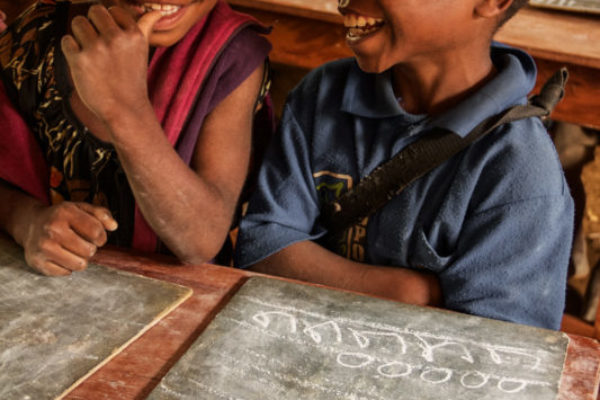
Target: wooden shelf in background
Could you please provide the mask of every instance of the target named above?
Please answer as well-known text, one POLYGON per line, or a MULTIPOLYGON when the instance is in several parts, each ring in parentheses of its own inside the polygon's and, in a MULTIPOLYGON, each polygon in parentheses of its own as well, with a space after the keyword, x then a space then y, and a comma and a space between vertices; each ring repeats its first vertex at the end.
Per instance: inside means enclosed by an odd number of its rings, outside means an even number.
MULTIPOLYGON (((600 44, 600 17, 582 14, 575 14, 525 7, 499 31, 495 39, 504 43, 525 49, 535 58, 539 71, 537 90, 548 77, 563 66, 567 66, 570 72, 570 78, 564 100, 557 107, 553 115, 554 119, 600 129, 600 44)), ((273 62, 309 69, 335 59, 352 56, 345 43, 345 31, 335 0, 227 0, 234 8, 252 15, 274 28, 269 38, 273 45, 271 57, 273 62)))

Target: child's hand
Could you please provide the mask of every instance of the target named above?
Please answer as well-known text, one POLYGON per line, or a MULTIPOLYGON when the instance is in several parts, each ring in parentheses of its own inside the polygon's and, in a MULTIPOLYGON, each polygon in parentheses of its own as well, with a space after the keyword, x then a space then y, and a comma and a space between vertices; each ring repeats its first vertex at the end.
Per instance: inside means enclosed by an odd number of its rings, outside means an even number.
POLYGON ((65 202, 51 207, 43 207, 31 217, 32 222, 27 230, 27 234, 24 241, 25 258, 28 265, 45 275, 53 276, 68 275, 73 271, 79 271, 86 268, 89 260, 96 252, 98 247, 103 246, 107 240, 106 231, 114 231, 117 227, 117 223, 107 209, 86 203, 65 202))
POLYGON ((72 79, 76 90, 83 103, 103 121, 108 122, 120 113, 139 110, 150 104, 147 92, 147 68, 149 49, 148 38, 154 25, 162 16, 158 10, 143 15, 137 23, 123 8, 113 7, 109 10, 100 5, 93 5, 88 12, 88 18, 77 16, 72 21, 72 35, 63 36, 61 45, 70 69, 72 79))

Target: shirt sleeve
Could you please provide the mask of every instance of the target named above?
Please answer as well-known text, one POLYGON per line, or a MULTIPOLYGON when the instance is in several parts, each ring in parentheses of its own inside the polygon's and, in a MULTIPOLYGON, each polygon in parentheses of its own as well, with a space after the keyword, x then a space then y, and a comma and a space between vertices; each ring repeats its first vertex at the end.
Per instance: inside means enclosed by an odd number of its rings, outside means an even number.
POLYGON ((552 329, 559 329, 564 310, 566 281, 573 231, 574 204, 565 183, 563 195, 533 197, 495 206, 475 213, 467 218, 464 223, 453 262, 441 271, 439 275, 446 307, 461 312, 528 325, 552 329))
POLYGON ((246 268, 296 242, 318 239, 326 232, 316 222, 319 215, 319 203, 311 171, 309 150, 310 142, 287 105, 284 111, 280 125, 279 131, 267 152, 258 177, 257 187, 251 198, 246 216, 242 219, 236 249, 235 266, 242 268, 246 268))
POLYGON ((250 26, 245 28, 236 35, 226 47, 215 64, 212 76, 217 77, 214 83, 206 83, 210 86, 214 85, 214 87, 206 88, 205 92, 211 92, 211 100, 208 107, 209 111, 213 109, 226 97, 251 75, 254 70, 266 60, 271 49, 271 45, 267 39, 250 26))
POLYGON ((271 46, 267 39, 256 31, 254 27, 250 26, 243 29, 233 37, 216 61, 197 96, 197 103, 192 111, 184 131, 179 138, 176 148, 180 156, 184 161, 189 163, 193 156, 197 138, 206 117, 222 101, 247 79, 258 66, 266 62, 271 46))

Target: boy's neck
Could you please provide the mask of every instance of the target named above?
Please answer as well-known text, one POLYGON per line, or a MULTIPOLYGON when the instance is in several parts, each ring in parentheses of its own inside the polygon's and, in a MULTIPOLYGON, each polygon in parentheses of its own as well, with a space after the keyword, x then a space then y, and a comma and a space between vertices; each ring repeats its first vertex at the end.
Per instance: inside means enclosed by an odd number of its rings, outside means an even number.
POLYGON ((402 99, 401 106, 408 112, 414 114, 424 114, 435 115, 452 107, 478 89, 493 77, 497 73, 490 58, 489 49, 485 52, 469 53, 462 57, 455 53, 444 58, 438 58, 410 64, 399 64, 393 67, 394 89, 396 96, 402 99), (486 54, 475 58, 473 54, 486 54))

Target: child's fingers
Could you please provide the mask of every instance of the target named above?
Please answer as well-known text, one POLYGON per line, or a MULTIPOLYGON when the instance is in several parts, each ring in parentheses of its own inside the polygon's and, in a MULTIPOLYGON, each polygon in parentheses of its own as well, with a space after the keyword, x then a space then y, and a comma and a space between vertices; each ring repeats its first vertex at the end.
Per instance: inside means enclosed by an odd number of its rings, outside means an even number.
POLYGON ((117 6, 109 7, 108 10, 116 24, 121 28, 125 30, 130 30, 136 27, 136 22, 132 16, 128 12, 122 8, 117 6))
POLYGON ((97 218, 102 224, 104 229, 109 231, 113 231, 118 228, 118 224, 116 220, 112 216, 109 210, 103 207, 95 206, 88 203, 75 203, 79 208, 97 218))
POLYGON ((100 5, 92 5, 88 11, 88 17, 100 34, 102 36, 108 37, 112 37, 121 30, 112 15, 104 6, 100 5))
POLYGON ((139 19, 137 23, 138 27, 141 31, 146 39, 148 41, 151 34, 154 26, 162 17, 161 11, 152 11, 145 14, 139 19))
POLYGON ((71 221, 70 228, 84 239, 90 242, 96 246, 101 247, 106 244, 108 237, 106 231, 100 221, 87 213, 87 218, 81 218, 71 221))
POLYGON ((70 35, 64 35, 61 40, 61 48, 63 53, 67 59, 67 61, 71 59, 73 55, 77 54, 81 49, 79 45, 75 39, 70 35))
POLYGON ((71 274, 71 270, 64 268, 52 261, 47 260, 42 263, 38 265, 32 265, 32 267, 41 273, 47 276, 66 276, 71 274))
POLYGON ((34 269, 47 276, 63 276, 71 274, 72 269, 69 268, 61 264, 61 261, 55 261, 55 250, 61 247, 58 244, 54 243, 51 249, 47 244, 45 253, 39 253, 27 259, 28 264, 34 269))
POLYGON ((96 254, 98 247, 93 243, 83 238, 78 234, 71 230, 62 233, 60 240, 62 247, 71 253, 83 259, 87 260, 96 254))
POLYGON ((90 21, 86 18, 82 16, 76 16, 73 20, 71 24, 72 32, 73 36, 78 43, 81 48, 84 48, 95 41, 99 37, 97 32, 90 21))
POLYGON ((88 241, 97 247, 103 246, 107 240, 106 225, 113 229, 116 225, 116 223, 107 211, 100 211, 105 209, 87 204, 88 203, 75 203, 78 211, 69 220, 69 228, 72 230, 83 239, 88 241))
POLYGON ((79 256, 73 253, 62 247, 57 244, 55 249, 47 254, 47 261, 52 262, 61 267, 70 271, 80 271, 86 269, 88 264, 87 259, 79 256))

